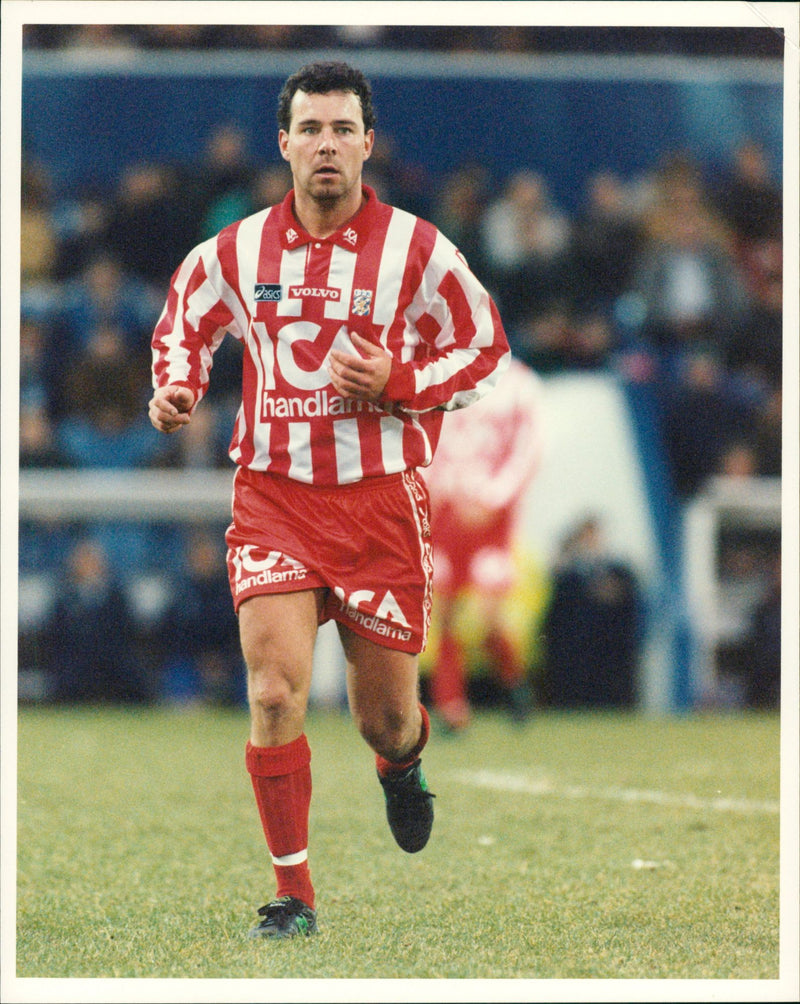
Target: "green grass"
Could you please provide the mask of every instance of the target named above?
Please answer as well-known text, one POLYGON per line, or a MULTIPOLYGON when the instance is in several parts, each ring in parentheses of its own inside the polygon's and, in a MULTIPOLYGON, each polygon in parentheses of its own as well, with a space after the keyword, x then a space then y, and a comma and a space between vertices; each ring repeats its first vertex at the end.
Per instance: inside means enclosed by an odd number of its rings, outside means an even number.
POLYGON ((257 907, 270 898, 274 886, 243 757, 247 724, 245 712, 22 709, 18 735, 17 978, 372 978, 777 980, 779 976, 779 720, 775 714, 669 718, 615 715, 542 715, 520 729, 493 712, 478 715, 469 733, 453 738, 433 737, 423 760, 431 788, 437 794, 435 834, 421 855, 406 856, 391 841, 371 756, 345 714, 316 711, 308 721, 314 782, 310 855, 322 933, 316 938, 275 944, 247 940, 257 907))

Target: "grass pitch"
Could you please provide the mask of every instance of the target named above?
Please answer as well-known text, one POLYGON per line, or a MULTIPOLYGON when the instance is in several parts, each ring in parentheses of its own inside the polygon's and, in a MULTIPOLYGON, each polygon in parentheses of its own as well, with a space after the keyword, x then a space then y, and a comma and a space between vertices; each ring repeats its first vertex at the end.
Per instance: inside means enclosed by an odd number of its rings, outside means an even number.
POLYGON ((314 784, 310 850, 321 932, 316 938, 277 943, 253 942, 245 936, 275 888, 244 759, 246 712, 24 708, 19 714, 16 978, 201 979, 733 980, 774 982, 779 976, 779 718, 754 714, 661 718, 607 714, 542 714, 520 728, 493 711, 479 714, 467 734, 449 738, 434 735, 423 759, 435 800, 435 830, 427 848, 418 855, 404 855, 391 839, 371 756, 345 713, 314 711, 308 722, 314 784))

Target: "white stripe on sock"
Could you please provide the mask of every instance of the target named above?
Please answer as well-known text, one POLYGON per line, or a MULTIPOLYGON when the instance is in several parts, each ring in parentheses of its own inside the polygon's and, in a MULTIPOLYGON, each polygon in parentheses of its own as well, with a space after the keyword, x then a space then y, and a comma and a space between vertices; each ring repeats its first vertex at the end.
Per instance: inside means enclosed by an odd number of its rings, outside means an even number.
POLYGON ((273 864, 279 866, 290 866, 300 864, 308 859, 307 849, 303 849, 302 851, 280 857, 278 857, 271 855, 273 864))

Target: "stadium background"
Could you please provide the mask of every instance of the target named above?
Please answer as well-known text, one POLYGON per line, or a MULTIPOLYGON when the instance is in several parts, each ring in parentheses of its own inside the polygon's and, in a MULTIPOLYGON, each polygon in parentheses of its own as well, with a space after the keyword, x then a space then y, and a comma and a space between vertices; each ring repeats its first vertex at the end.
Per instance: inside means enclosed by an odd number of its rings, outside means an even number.
MULTIPOLYGON (((143 164, 177 166, 180 192, 188 193, 202 178, 206 144, 218 126, 232 124, 243 133, 252 169, 278 167, 274 114, 276 92, 286 75, 311 57, 335 55, 361 65, 374 83, 384 183, 430 216, 452 174, 479 164, 494 196, 517 169, 530 168, 545 177, 553 202, 573 221, 585 206, 587 183, 598 171, 616 172, 633 198, 670 156, 688 154, 712 186, 730 173, 738 146, 750 138, 763 146, 779 189, 783 159, 782 38, 770 29, 413 29, 359 33, 350 28, 250 30, 221 27, 38 26, 25 35, 22 82, 23 168, 39 181, 23 189, 62 248, 61 267, 23 277, 22 316, 49 334, 80 272, 62 254, 87 254, 82 226, 89 209, 110 205, 128 168, 143 164)), ((705 483, 688 497, 676 494, 659 434, 653 388, 631 374, 643 355, 637 302, 622 296, 608 307, 614 346, 591 368, 568 365, 547 376, 548 460, 530 495, 523 556, 531 574, 517 610, 526 639, 541 611, 542 595, 564 533, 587 511, 601 514, 611 550, 636 571, 647 610, 645 636, 636 682, 638 705, 653 710, 684 710, 701 702, 741 704, 742 693, 719 679, 716 660, 722 631, 741 639, 766 591, 767 568, 779 550, 780 482, 774 475, 705 483), (731 585, 724 610, 719 541, 722 528, 766 542, 768 557, 731 585)), ((20 489, 20 695, 33 701, 51 697, 51 679, 42 668, 46 626, 76 537, 88 529, 103 541, 132 606, 151 693, 179 699, 195 692, 172 654, 168 688, 163 687, 167 578, 182 574, 182 519, 223 525, 227 502, 224 468, 212 455, 207 472, 147 452, 126 462, 121 442, 101 462, 99 448, 85 464, 60 458, 57 466, 24 461, 20 489), (169 494, 170 511, 141 524, 160 488, 169 494)), ((194 243, 173 226, 172 265, 194 243)), ((163 298, 164 274, 136 276, 152 288, 163 298)), ((229 379, 236 360, 220 357, 216 382, 229 379)), ((318 699, 328 700, 338 685, 335 679, 318 683, 318 699)), ((152 236, 153 256, 164 251, 159 228, 152 236)), ((225 403, 220 397, 220 425, 224 427, 225 403)))

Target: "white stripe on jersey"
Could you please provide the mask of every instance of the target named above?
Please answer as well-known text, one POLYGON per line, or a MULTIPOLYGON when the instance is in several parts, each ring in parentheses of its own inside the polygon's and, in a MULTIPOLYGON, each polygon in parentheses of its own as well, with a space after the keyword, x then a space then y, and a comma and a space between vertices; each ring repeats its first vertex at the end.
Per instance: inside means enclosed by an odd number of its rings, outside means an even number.
POLYGON ((288 451, 290 458, 289 477, 305 482, 313 482, 313 473, 311 443, 311 425, 307 422, 291 422, 288 426, 289 436, 288 451))
POLYGON ((244 427, 252 426, 250 430, 253 442, 253 467, 257 469, 265 469, 269 462, 271 429, 270 422, 261 422, 262 406, 265 390, 275 389, 274 368, 274 352, 273 345, 266 326, 260 322, 252 321, 246 340, 246 345, 257 376, 256 393, 252 402, 244 402, 238 417, 243 419, 244 427), (254 409, 254 415, 246 414, 245 406, 254 409))
MULTIPOLYGON (((455 331, 452 314, 445 299, 438 291, 438 286, 445 273, 441 272, 436 281, 436 290, 428 291, 428 303, 424 306, 425 311, 437 321, 441 329, 436 338, 435 344, 438 349, 442 350, 455 341, 455 331)), ((463 266, 456 253, 455 247, 444 235, 438 233, 432 258, 444 261, 456 276, 463 266)), ((461 282, 462 289, 465 297, 469 303, 469 289, 461 282)), ((474 304, 470 303, 470 307, 474 308, 474 304)), ((475 324, 479 323, 476 317, 475 324)))
POLYGON ((402 422, 393 416, 386 416, 381 418, 381 439, 382 461, 385 469, 395 471, 402 467, 403 461, 403 453, 402 448, 404 427, 402 422))
POLYGON ((254 293, 255 285, 258 281, 257 271, 258 255, 253 253, 253 248, 259 248, 263 229, 272 209, 267 209, 241 221, 236 234, 236 262, 240 297, 231 289, 230 302, 227 294, 224 298, 235 317, 239 329, 242 333, 247 330, 251 314, 254 310, 254 293))
MULTIPOLYGON (((242 455, 241 444, 246 428, 246 421, 244 413, 245 408, 244 401, 239 407, 235 420, 233 433, 231 442, 237 444, 230 449, 230 456, 234 463, 238 463, 242 455)), ((269 433, 269 426, 267 426, 267 438, 269 433)))
MULTIPOLYGON (((374 323, 384 328, 382 339, 384 346, 389 327, 395 319, 399 297, 405 272, 405 266, 416 221, 415 217, 401 210, 395 209, 387 229, 380 261, 372 315, 374 323)), ((413 353, 409 350, 403 349, 402 362, 410 361, 413 353)))
MULTIPOLYGON (((166 383, 178 383, 187 379, 191 369, 191 361, 188 347, 184 341, 183 329, 179 319, 170 332, 164 335, 163 339, 168 363, 166 383)), ((186 284, 200 259, 204 245, 200 245, 186 257, 178 270, 174 280, 174 290, 176 294, 175 318, 181 319, 184 311, 186 284)), ((169 306, 168 300, 159 319, 159 325, 167 313, 169 306)), ((153 346, 153 361, 160 357, 153 346)))
POLYGON ((470 405, 481 399, 485 394, 495 386, 496 379, 505 372, 510 361, 511 355, 507 355, 497 363, 495 370, 484 378, 476 381, 475 388, 454 393, 449 401, 442 406, 444 411, 454 411, 470 405))
POLYGON ((360 479, 363 475, 361 459, 360 441, 358 433, 358 419, 337 419, 333 424, 333 429, 337 475, 340 481, 347 482, 360 479))
POLYGON ((324 313, 327 318, 338 319, 346 321, 349 317, 354 275, 357 258, 352 252, 335 245, 333 249, 328 277, 328 287, 341 289, 340 299, 336 301, 330 300, 325 303, 324 313))
POLYGON ((271 436, 272 426, 270 422, 260 422, 260 420, 251 431, 253 443, 253 458, 250 465, 255 469, 262 470, 266 469, 269 464, 271 456, 271 436))
POLYGON ((434 247, 434 253, 426 265, 419 288, 407 310, 407 317, 411 324, 415 325, 419 318, 424 312, 436 317, 437 322, 441 325, 443 318, 433 313, 432 307, 436 301, 440 299, 438 291, 441 283, 449 269, 455 270, 453 266, 461 264, 456 255, 454 247, 450 241, 438 233, 434 247))
POLYGON ((275 388, 274 370, 274 350, 267 328, 263 323, 252 321, 246 340, 247 351, 253 363, 257 378, 255 395, 252 401, 243 402, 237 417, 237 428, 243 432, 249 428, 253 443, 253 453, 252 466, 257 469, 265 469, 269 462, 270 454, 271 423, 261 421, 262 408, 265 391, 275 388), (255 414, 247 414, 247 408, 252 408, 255 414))
POLYGON ((301 247, 293 250, 284 250, 281 255, 280 272, 280 281, 283 295, 277 306, 277 315, 281 317, 290 316, 302 316, 303 297, 291 298, 289 294, 291 286, 303 286, 305 282, 305 270, 308 251, 307 247, 301 247))
MULTIPOLYGON (((214 307, 220 299, 219 294, 207 277, 202 284, 186 300, 187 311, 186 318, 190 323, 198 323, 200 318, 214 307)), ((213 355, 227 333, 227 328, 219 328, 213 337, 210 345, 202 345, 199 355, 200 367, 200 378, 204 386, 208 383, 210 370, 213 363, 213 355)))

